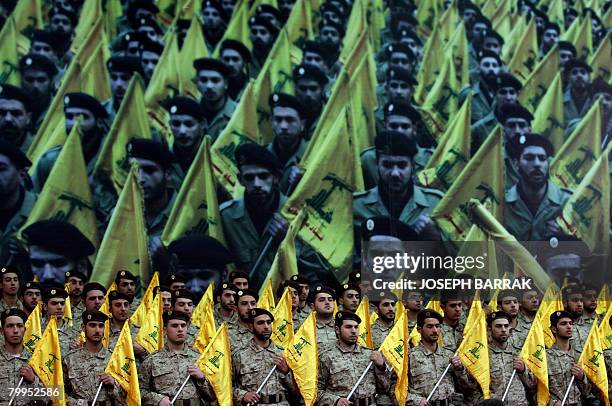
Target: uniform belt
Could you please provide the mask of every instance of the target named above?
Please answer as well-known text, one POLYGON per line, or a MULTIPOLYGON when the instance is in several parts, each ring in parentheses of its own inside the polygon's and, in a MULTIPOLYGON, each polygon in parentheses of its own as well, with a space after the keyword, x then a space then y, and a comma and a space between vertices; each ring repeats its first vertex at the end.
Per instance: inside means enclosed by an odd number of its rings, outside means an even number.
POLYGON ((177 400, 174 402, 174 406, 198 406, 201 404, 200 400, 196 398, 197 399, 189 399, 177 400))
POLYGON ((447 399, 444 399, 440 400, 430 401, 430 405, 433 406, 448 406, 450 405, 450 401, 447 399))
POLYGON ((264 395, 260 396, 260 400, 257 402, 260 404, 273 404, 282 402, 286 399, 285 395, 281 393, 282 394, 268 395, 264 395))
POLYGON ((369 396, 371 397, 356 399, 354 401, 354 406, 368 406, 372 405, 376 403, 376 400, 374 396, 369 396))

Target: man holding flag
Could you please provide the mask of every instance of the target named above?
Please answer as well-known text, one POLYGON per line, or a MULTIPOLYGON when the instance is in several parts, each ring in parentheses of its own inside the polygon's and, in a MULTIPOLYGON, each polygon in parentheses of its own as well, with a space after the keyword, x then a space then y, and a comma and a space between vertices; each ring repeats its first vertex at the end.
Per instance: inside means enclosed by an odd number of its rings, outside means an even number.
POLYGON ((309 295, 308 300, 316 316, 316 329, 317 345, 321 348, 325 348, 326 345, 332 345, 336 342, 336 338, 334 317, 334 304, 336 297, 335 291, 330 287, 318 285, 314 288, 309 295))

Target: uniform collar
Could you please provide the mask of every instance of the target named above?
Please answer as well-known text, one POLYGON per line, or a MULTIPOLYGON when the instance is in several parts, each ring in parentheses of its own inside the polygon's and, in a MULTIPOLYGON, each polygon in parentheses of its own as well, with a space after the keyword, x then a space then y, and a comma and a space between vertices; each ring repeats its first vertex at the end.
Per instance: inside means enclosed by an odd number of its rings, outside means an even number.
POLYGON ((337 339, 335 344, 338 349, 343 353, 359 353, 363 352, 363 351, 360 345, 356 344, 355 344, 354 348, 350 349, 347 347, 341 344, 340 343, 339 339, 337 339))

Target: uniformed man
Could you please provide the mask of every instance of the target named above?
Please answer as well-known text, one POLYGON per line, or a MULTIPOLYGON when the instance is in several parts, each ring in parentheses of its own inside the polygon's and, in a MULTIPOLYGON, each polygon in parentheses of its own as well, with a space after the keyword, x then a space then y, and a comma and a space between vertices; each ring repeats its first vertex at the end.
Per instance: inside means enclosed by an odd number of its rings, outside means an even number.
POLYGON ((311 312, 312 310, 308 305, 308 297, 310 293, 310 283, 309 279, 300 274, 294 275, 289 279, 298 284, 300 288, 299 293, 299 302, 297 310, 298 314, 298 318, 300 321, 300 325, 304 322, 311 312))
POLYGON ((170 126, 173 137, 172 151, 175 157, 179 167, 179 183, 175 186, 178 188, 188 171, 197 153, 205 132, 205 120, 202 108, 200 104, 192 98, 183 96, 176 96, 167 102, 166 107, 170 114, 170 126))
POLYGON ((61 65, 60 60, 63 56, 64 52, 64 47, 61 43, 61 39, 52 32, 48 30, 42 30, 34 29, 30 36, 31 41, 29 53, 36 54, 49 58, 52 62, 58 66, 61 65))
POLYGON ((600 319, 596 312, 596 310, 598 303, 598 289, 593 284, 586 283, 582 286, 583 292, 583 312, 581 320, 584 324, 586 329, 590 330, 591 327, 596 321, 598 324, 600 319))
POLYGON ((126 270, 121 270, 116 274, 115 279, 115 283, 117 287, 117 291, 127 296, 129 300, 130 304, 130 316, 140 304, 140 299, 136 298, 136 285, 138 281, 137 277, 130 272, 126 270))
POLYGON ((572 376, 575 378, 567 398, 566 404, 571 405, 582 405, 581 396, 588 394, 591 388, 591 384, 580 366, 576 364, 580 356, 580 352, 574 346, 572 340, 574 325, 574 315, 566 311, 555 311, 550 317, 551 330, 555 338, 555 342, 552 347, 546 350, 546 354, 548 374, 549 404, 556 406, 560 406, 571 380, 572 376))
POLYGON ((171 291, 174 291, 178 289, 184 289, 186 284, 187 280, 183 274, 179 273, 173 273, 169 275, 166 283, 169 287, 171 291))
POLYGON ((33 123, 32 118, 33 109, 32 100, 29 94, 19 87, 3 83, 0 87, 0 138, 12 144, 25 153, 31 145, 34 136, 29 131, 33 123))
MULTIPOLYGON (((64 54, 65 53, 69 53, 69 44, 75 34, 75 30, 78 23, 77 10, 73 8, 69 8, 68 5, 62 5, 56 4, 56 6, 51 9, 49 13, 49 27, 53 35, 57 37, 58 45, 59 43, 64 54)), ((67 55, 63 55, 65 58, 67 55)))
POLYGON ((185 314, 178 312, 171 312, 164 315, 164 333, 166 340, 164 348, 153 353, 145 359, 139 372, 139 385, 143 403, 152 405, 167 406, 173 405, 170 401, 176 394, 187 376, 191 376, 174 404, 181 405, 193 405, 208 404, 214 399, 214 395, 200 368, 194 363, 200 355, 186 344, 187 330, 191 319, 185 314))
MULTIPOLYGON (((412 97, 414 93, 414 88, 418 83, 409 70, 398 67, 390 67, 387 72, 383 94, 378 95, 379 103, 395 102, 401 100, 410 103, 412 102, 412 97)), ((380 119, 381 114, 377 113, 377 119, 380 119)))
POLYGON ((361 319, 353 313, 339 310, 335 317, 335 328, 338 339, 334 345, 330 345, 327 351, 320 353, 318 369, 318 403, 322 406, 347 406, 354 404, 361 406, 376 405, 376 394, 389 391, 389 374, 386 370, 384 361, 380 352, 366 349, 357 344, 358 330, 361 319), (357 387, 350 401, 347 397, 370 362, 375 363, 357 387))
POLYGON ((374 306, 374 310, 378 317, 372 325, 372 336, 374 347, 378 349, 393 327, 396 315, 395 311, 395 307, 398 299, 396 295, 390 292, 382 291, 377 295, 376 300, 372 299, 370 303, 374 306))
POLYGON ((36 123, 41 120, 49 105, 54 92, 54 79, 58 72, 57 68, 52 60, 44 56, 37 54, 27 54, 20 59, 20 70, 23 90, 27 92, 30 96, 32 113, 31 122, 36 123))
MULTIPOLYGON (((83 93, 66 93, 64 97, 64 114, 66 126, 66 134, 69 134, 78 117, 83 116, 79 127, 84 159, 87 166, 88 175, 92 175, 102 144, 103 138, 108 128, 107 120, 108 114, 100 102, 93 96, 83 93)), ((35 168, 32 178, 34 189, 40 193, 62 149, 62 146, 55 146, 44 152, 40 158, 35 168)))
POLYGON ((468 375, 458 356, 453 356, 453 351, 438 345, 438 341, 441 331, 442 316, 433 310, 424 309, 418 313, 417 324, 417 330, 421 335, 421 340, 418 346, 411 351, 409 361, 410 369, 407 405, 411 406, 440 405, 450 405, 452 395, 456 392, 456 388, 464 388, 469 387, 468 375), (453 366, 444 377, 438 387, 432 395, 430 401, 426 400, 433 390, 435 385, 442 375, 449 363, 453 366))
POLYGON ((105 300, 105 296, 107 291, 105 287, 100 284, 96 282, 90 282, 84 285, 82 295, 83 301, 83 305, 86 310, 99 310, 105 300))
POLYGON ((224 322, 228 322, 228 326, 238 323, 238 317, 235 299, 235 296, 238 290, 243 290, 230 283, 224 283, 218 286, 216 296, 216 303, 214 306, 214 316, 216 325, 220 325, 224 322))
POLYGON ((269 404, 289 406, 288 398, 290 394, 298 393, 297 386, 294 381, 291 371, 281 353, 281 349, 274 344, 270 338, 272 333, 273 316, 269 311, 259 308, 254 308, 249 311, 249 324, 252 331, 252 337, 239 352, 234 352, 232 356, 233 396, 235 404, 269 404), (269 372, 276 365, 276 369, 260 392, 256 391, 266 378, 269 372))
POLYGON ((70 349, 70 345, 75 335, 74 331, 64 320, 65 303, 68 296, 68 294, 61 286, 44 289, 42 293, 42 312, 43 316, 42 321, 42 330, 44 331, 51 317, 55 317, 57 322, 58 336, 61 354, 66 354, 70 349))
POLYGON ((21 286, 18 295, 20 301, 23 305, 23 311, 29 316, 36 307, 41 300, 41 288, 39 282, 27 282, 21 286))
POLYGON ((249 278, 247 273, 239 270, 230 272, 228 279, 229 285, 233 285, 239 289, 249 289, 249 278))
MULTIPOLYGON (((130 313, 130 306, 131 300, 127 294, 116 291, 112 291, 108 294, 109 310, 111 314, 110 321, 110 327, 109 344, 108 349, 112 352, 119 338, 119 336, 124 325, 127 321, 129 324, 131 336, 135 338, 138 331, 137 327, 128 321, 130 313)), ((134 341, 133 343, 135 352, 136 355, 136 348, 142 349, 139 344, 134 341)), ((142 354, 142 351, 137 351, 142 354)))
POLYGON ((540 43, 540 55, 544 56, 549 52, 558 41, 561 33, 560 28, 556 23, 551 22, 547 22, 544 27, 544 28, 540 43))
POLYGON ((139 59, 134 57, 124 56, 112 56, 107 62, 107 66, 109 73, 112 96, 112 103, 106 107, 110 117, 114 118, 128 89, 129 83, 134 73, 138 73, 142 75, 142 67, 139 59))
POLYGON ((510 327, 509 327, 511 331, 515 329, 518 323, 519 305, 519 301, 520 293, 512 290, 504 290, 498 293, 497 301, 498 309, 503 312, 510 316, 510 327))
POLYGON ((511 337, 514 344, 520 347, 522 347, 526 339, 536 314, 540 305, 540 298, 539 293, 535 290, 525 290, 520 295, 520 304, 516 327, 511 332, 511 337))
POLYGON ((566 62, 563 67, 566 77, 569 81, 569 85, 563 96, 564 126, 574 119, 584 117, 591 104, 591 95, 589 91, 589 85, 591 81, 590 77, 592 70, 589 64, 579 59, 573 59, 566 62))
POLYGON ((423 294, 420 292, 415 290, 411 290, 407 292, 405 303, 405 307, 407 311, 408 323, 408 327, 411 333, 416 324, 418 313, 422 310, 423 306, 423 294))
POLYGON ((88 273, 88 257, 94 253, 96 247, 74 226, 67 222, 56 220, 41 220, 30 225, 22 231, 27 244, 32 273, 42 285, 49 283, 55 283, 64 279, 66 271, 79 271, 83 273, 88 273))
POLYGON ((317 342, 318 348, 324 349, 328 346, 333 345, 336 341, 335 323, 333 318, 334 312, 334 302, 336 298, 336 294, 333 289, 325 286, 316 286, 311 292, 308 299, 309 303, 316 315, 317 335, 317 342))
POLYGON ((161 295, 162 305, 162 310, 165 314, 166 313, 172 310, 172 292, 169 287, 161 285, 156 288, 156 290, 155 294, 159 294, 161 295))
POLYGON ((224 41, 221 45, 220 58, 223 63, 227 66, 229 71, 228 76, 228 94, 231 99, 237 102, 239 101, 243 91, 247 84, 249 79, 248 70, 250 59, 250 52, 246 46, 241 42, 229 39, 224 41))
POLYGON ((357 285, 348 283, 340 286, 337 290, 337 298, 338 306, 339 310, 355 313, 361 301, 361 293, 360 289, 357 285))
POLYGON ((576 286, 574 287, 566 287, 562 289, 562 294, 564 310, 572 314, 573 318, 573 331, 571 339, 571 344, 579 354, 582 350, 590 332, 590 325, 587 325, 582 318, 584 309, 583 300, 583 291, 581 286, 576 286))
POLYGON ((473 92, 471 122, 473 124, 482 119, 493 110, 494 95, 493 93, 497 75, 499 74, 502 64, 500 57, 496 54, 492 52, 482 50, 478 56, 478 73, 479 81, 475 84, 462 90, 459 95, 459 104, 463 103, 469 92, 473 92))
POLYGON ((206 0, 201 6, 202 11, 201 11, 203 23, 203 33, 210 52, 212 52, 222 38, 227 27, 227 24, 229 20, 228 16, 226 12, 219 2, 215 0, 206 0))
POLYGON ((78 323, 81 318, 81 316, 85 309, 84 305, 82 301, 82 297, 84 285, 88 279, 84 273, 77 271, 67 271, 65 274, 65 284, 70 284, 70 290, 69 294, 71 310, 73 319, 78 323))
MULTIPOLYGON (((604 350, 604 360, 606 368, 607 376, 612 376, 612 347, 604 350)), ((608 394, 609 398, 612 397, 612 385, 609 385, 608 394)), ((612 318, 609 318, 608 321, 610 327, 612 327, 612 318)))
POLYGON ((65 393, 68 404, 85 404, 92 401, 96 395, 98 387, 102 383, 102 389, 99 393, 97 400, 105 404, 110 405, 124 401, 124 394, 120 386, 112 376, 104 372, 112 353, 101 344, 104 334, 104 323, 108 320, 108 316, 96 310, 88 310, 82 313, 82 330, 85 336, 85 342, 83 346, 75 349, 62 356, 62 368, 64 376, 65 393))
POLYGON ((318 41, 305 41, 302 47, 303 55, 302 60, 302 64, 308 64, 316 66, 328 76, 328 79, 332 73, 332 69, 335 61, 335 49, 330 49, 330 47, 327 43, 323 43, 318 41))
POLYGON ((251 53, 250 64, 249 71, 251 78, 256 78, 263 67, 266 59, 275 41, 278 34, 278 28, 267 19, 262 17, 263 16, 255 15, 249 21, 249 38, 253 45, 251 53))
POLYGON ((213 143, 226 126, 230 119, 236 107, 235 101, 230 98, 228 94, 230 70, 223 62, 215 59, 207 58, 199 58, 192 63, 196 72, 196 84, 201 96, 200 103, 205 121, 206 134, 210 135, 213 143))
POLYGON ((513 138, 511 149, 514 155, 514 166, 518 168, 519 181, 506 192, 505 199, 504 227, 520 241, 534 241, 543 240, 555 235, 561 234, 559 229, 554 220, 560 213, 565 203, 569 199, 570 191, 559 188, 549 178, 549 159, 554 153, 554 149, 550 141, 541 135, 533 134, 528 134, 513 138))
POLYGON ((241 349, 251 338, 249 327, 250 310, 256 307, 256 304, 259 298, 258 294, 253 290, 248 289, 244 290, 238 290, 234 296, 234 301, 236 304, 236 310, 238 317, 237 322, 232 325, 228 325, 231 344, 231 349, 233 353, 241 349))
MULTIPOLYGON (((13 308, 3 311, 0 315, 0 331, 3 337, 3 343, 0 344, 0 402, 6 405, 11 398, 10 389, 16 389, 21 382, 20 388, 32 388, 41 386, 40 381, 28 363, 31 354, 24 346, 23 340, 25 332, 25 323, 27 319, 26 315, 22 310, 13 308), (23 378, 23 382, 19 381, 23 378)), ((16 396, 13 405, 29 405, 34 404, 26 397, 16 396)))
MULTIPOLYGON (((172 292, 171 306, 172 312, 180 312, 186 314, 191 319, 195 305, 195 297, 192 292, 186 289, 179 289, 172 292)), ((187 346, 192 347, 199 333, 199 329, 194 325, 190 323, 186 332, 187 336, 185 342, 187 346)))
POLYGON ((410 225, 419 236, 431 240, 440 240, 440 233, 428 215, 442 198, 443 194, 437 190, 421 187, 413 184, 413 173, 414 157, 417 151, 416 143, 397 131, 384 130, 375 139, 377 165, 379 177, 378 186, 361 193, 354 194, 353 207, 355 235, 358 235, 362 222, 369 218, 377 216, 389 216, 410 225))
MULTIPOLYGON (((337 23, 328 18, 322 18, 319 24, 319 28, 318 35, 316 41, 327 45, 334 49, 340 50, 342 46, 341 42, 344 36, 345 31, 342 24, 337 23)), ((339 51, 337 51, 335 55, 334 59, 336 59, 339 51)))
MULTIPOLYGON (((558 41, 559 52, 560 62, 560 67, 563 68, 567 62, 571 60, 576 58, 577 54, 576 50, 574 46, 571 42, 565 41, 558 41)), ((565 76, 565 70, 561 73, 565 76)), ((563 81, 566 82, 566 80, 563 81)))
POLYGON ((157 42, 151 40, 145 36, 139 35, 139 47, 140 53, 139 53, 141 69, 144 77, 145 84, 148 84, 154 72, 163 51, 163 45, 157 42))
POLYGON ((457 292, 444 291, 440 301, 440 305, 444 315, 440 328, 443 341, 443 346, 454 353, 462 342, 465 325, 461 320, 463 313, 463 303, 457 292))
POLYGON ((295 96, 301 107, 300 114, 300 118, 304 120, 306 130, 305 139, 309 140, 313 134, 326 101, 325 89, 328 82, 327 77, 323 71, 314 65, 306 64, 302 64, 295 67, 293 71, 293 78, 295 85, 295 96))
POLYGON ((0 268, 1 285, 0 296, 0 313, 1 313, 10 308, 17 308, 23 311, 23 305, 17 296, 20 289, 19 272, 17 268, 10 266, 4 266, 0 268))

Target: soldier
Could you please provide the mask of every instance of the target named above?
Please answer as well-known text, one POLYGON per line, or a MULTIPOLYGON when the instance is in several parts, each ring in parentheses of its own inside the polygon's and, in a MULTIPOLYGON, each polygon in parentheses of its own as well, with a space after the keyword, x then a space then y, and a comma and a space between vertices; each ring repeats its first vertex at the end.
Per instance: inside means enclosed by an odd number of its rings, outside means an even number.
POLYGON ((239 289, 249 289, 249 277, 247 273, 242 271, 237 270, 230 272, 228 279, 229 284, 234 286, 239 289))
POLYGON ((23 303, 18 299, 18 294, 20 287, 19 274, 19 270, 11 266, 0 268, 1 285, 0 296, 0 313, 1 313, 10 308, 17 308, 23 311, 23 303))
POLYGON ((584 308, 582 287, 577 286, 575 287, 566 287, 562 289, 563 306, 565 311, 572 314, 573 318, 573 333, 571 339, 571 344, 579 354, 582 350, 590 332, 591 325, 587 325, 582 318, 584 308))
POLYGON ((309 279, 301 275, 293 275, 290 280, 298 284, 300 288, 299 293, 299 302, 297 310, 298 314, 298 318, 300 321, 300 325, 304 322, 311 312, 313 310, 307 305, 309 301, 307 301, 310 291, 310 283, 309 279))
POLYGON ((406 298, 406 306, 408 321, 408 327, 411 332, 416 325, 418 312, 422 310, 423 304, 423 296, 421 292, 412 290, 408 292, 406 298))
POLYGON ((511 338, 514 345, 522 347, 526 339, 540 304, 540 300, 538 292, 535 290, 526 290, 521 293, 519 311, 517 318, 517 325, 511 332, 511 338))
POLYGON ((329 77, 331 73, 334 62, 335 50, 330 48, 328 44, 316 41, 305 41, 302 48, 303 52, 302 64, 309 64, 317 67, 329 77))
POLYGON ((418 346, 411 351, 409 360, 410 370, 407 406, 446 405, 451 404, 451 398, 455 391, 456 384, 461 388, 469 388, 468 375, 459 358, 453 355, 453 351, 438 345, 438 341, 441 330, 442 316, 433 310, 424 309, 418 313, 417 324, 417 330, 421 335, 421 340, 418 346), (453 366, 444 377, 436 390, 432 395, 430 401, 426 400, 449 363, 453 366))
POLYGON ((228 326, 231 344, 232 354, 243 348, 251 338, 249 327, 250 310, 256 307, 256 304, 259 298, 258 294, 254 291, 250 289, 238 290, 234 296, 234 300, 236 304, 238 318, 237 323, 228 326))
MULTIPOLYGON (((560 66, 562 70, 567 62, 571 60, 576 58, 577 54, 576 50, 573 44, 567 41, 558 41, 559 52, 560 62, 560 66)), ((563 69, 562 74, 564 75, 564 82, 566 82, 566 73, 563 69)))
POLYGON ((583 313, 581 319, 580 319, 583 323, 588 331, 590 331, 591 327, 596 321, 598 324, 600 319, 596 312, 596 310, 598 303, 598 289, 593 284, 585 283, 582 288, 583 288, 583 313))
POLYGON ((357 285, 353 284, 343 284, 338 288, 336 292, 337 296, 337 301, 339 310, 355 313, 361 301, 361 290, 357 285))
POLYGON ((100 284, 96 282, 88 282, 83 288, 82 296, 83 300, 83 305, 86 310, 99 310, 105 300, 105 296, 107 291, 105 287, 100 284))
POLYGON ((69 351, 71 343, 74 337, 74 332, 64 320, 65 304, 66 299, 68 296, 67 292, 61 286, 44 289, 42 293, 42 312, 43 316, 42 321, 42 330, 44 331, 51 317, 55 317, 57 322, 58 337, 61 353, 65 354, 69 351))
POLYGON ((219 286, 216 295, 216 303, 214 307, 214 316, 216 325, 220 325, 224 322, 228 322, 228 326, 238 323, 238 316, 236 307, 235 296, 238 290, 243 290, 236 286, 228 283, 224 283, 219 286))
POLYGON ((203 31, 210 54, 214 49, 222 38, 227 27, 228 15, 220 3, 215 0, 207 0, 202 5, 202 9, 203 31))
POLYGON ((518 323, 519 305, 519 294, 514 292, 513 290, 503 290, 498 294, 497 301, 498 309, 510 316, 510 331, 513 331, 516 327, 518 323))
POLYGON ((126 270, 122 270, 117 273, 115 279, 115 283, 117 287, 117 292, 121 293, 127 296, 129 300, 130 304, 130 316, 140 304, 140 299, 136 298, 136 288, 137 278, 130 272, 126 270))
MULTIPOLYGON (((138 328, 128 321, 129 317, 131 299, 124 293, 116 291, 112 291, 108 294, 109 310, 111 314, 110 321, 110 332, 108 349, 112 352, 119 338, 122 329, 125 323, 128 322, 130 327, 130 333, 134 338, 138 331, 138 328)), ((134 352, 140 354, 144 353, 144 350, 138 343, 134 342, 134 352)))
POLYGON ((161 56, 163 52, 163 45, 158 42, 153 41, 145 36, 139 35, 140 63, 142 72, 144 76, 144 80, 146 85, 149 83, 161 56))
POLYGON ((62 356, 62 366, 66 396, 69 403, 76 404, 91 402, 96 395, 100 382, 102 387, 97 400, 106 404, 113 404, 117 402, 121 402, 124 397, 120 386, 112 376, 104 372, 112 353, 101 344, 104 334, 104 325, 108 318, 105 314, 95 310, 85 310, 82 315, 82 330, 85 336, 85 342, 83 346, 75 349, 62 356))
MULTIPOLYGON (((11 398, 10 388, 16 389, 23 378, 20 388, 31 388, 41 386, 40 380, 35 374, 33 370, 28 364, 28 360, 31 354, 24 346, 23 340, 25 332, 25 324, 27 317, 25 313, 21 310, 13 308, 3 311, 0 315, 0 332, 2 333, 3 341, 0 345, 0 402, 6 405, 11 398)), ((34 404, 26 397, 16 395, 13 405, 29 405, 34 404)))
POLYGON ((459 105, 463 104, 469 92, 473 92, 472 105, 472 109, 471 120, 473 124, 482 119, 493 110, 494 94, 493 93, 497 77, 500 71, 502 64, 500 57, 496 54, 492 52, 482 50, 478 55, 478 73, 479 81, 472 86, 462 89, 459 95, 459 105))
MULTIPOLYGON (((409 70, 397 67, 390 67, 387 72, 384 91, 379 98, 379 103, 396 102, 400 100, 410 103, 412 100, 414 86, 417 86, 417 82, 409 70)), ((380 114, 376 116, 379 118, 380 114)))
POLYGON ((199 58, 192 63, 196 72, 196 84, 199 91, 202 96, 200 102, 205 120, 206 133, 211 137, 212 142, 214 142, 226 126, 236 107, 236 103, 228 95, 228 79, 231 72, 224 63, 218 60, 209 58, 199 58))
POLYGON ((81 319, 81 316, 85 309, 81 299, 82 299, 83 288, 88 278, 82 272, 76 271, 69 271, 65 273, 65 284, 70 284, 70 291, 69 293, 70 303, 73 320, 77 321, 81 319))
POLYGON ((23 310, 28 317, 36 307, 41 300, 41 289, 40 285, 36 282, 27 282, 21 286, 18 295, 19 300, 23 305, 23 310))
POLYGON ((54 79, 58 72, 57 68, 52 60, 44 56, 36 54, 27 54, 20 59, 20 70, 23 90, 30 95, 32 112, 31 122, 36 123, 42 119, 51 101, 54 91, 53 85, 54 79))
POLYGON ((176 187, 180 186, 180 183, 189 169, 195 157, 204 136, 205 128, 204 117, 202 109, 199 103, 189 97, 181 96, 177 96, 167 101, 166 108, 170 114, 170 126, 172 133, 174 142, 172 146, 172 151, 177 160, 178 166, 179 181, 176 187))
POLYGON ((293 78, 295 85, 295 95, 301 107, 300 114, 300 118, 305 121, 306 132, 304 138, 308 141, 312 136, 316 127, 326 101, 325 89, 328 83, 328 79, 324 72, 314 65, 306 64, 302 64, 295 67, 293 71, 293 78))
POLYGON ((32 31, 30 38, 31 40, 29 53, 44 56, 51 60, 56 66, 60 66, 60 60, 64 52, 61 48, 65 47, 61 44, 61 39, 49 30, 40 30, 36 29, 32 31))
POLYGON ((580 352, 572 344, 572 339, 574 327, 574 315, 566 311, 557 311, 550 315, 550 328, 555 338, 555 342, 552 347, 546 350, 547 367, 548 371, 549 404, 556 406, 560 406, 570 382, 572 375, 575 379, 567 399, 566 403, 570 405, 582 405, 581 396, 588 394, 591 388, 591 384, 580 366, 575 363, 579 360, 580 352))
POLYGON ((518 168, 519 181, 506 192, 505 199, 504 227, 520 241, 540 241, 562 233, 554 220, 560 213, 571 192, 555 185, 549 178, 549 159, 554 153, 554 149, 550 141, 541 135, 533 134, 527 134, 513 139, 511 144, 514 166, 518 168))
POLYGON ((461 319, 464 311, 463 308, 463 302, 459 297, 457 292, 448 291, 444 291, 440 301, 440 305, 444 315, 440 328, 443 341, 443 346, 451 351, 455 352, 461 343, 465 326, 461 319))
POLYGON ((274 344, 270 338, 272 333, 272 325, 274 318, 271 313, 264 309, 254 308, 249 311, 249 324, 253 334, 251 338, 239 352, 234 352, 232 356, 233 390, 234 401, 238 404, 271 404, 289 406, 288 396, 293 393, 298 393, 291 371, 281 353, 281 349, 274 344), (258 387, 264 381, 269 371, 276 365, 276 370, 271 376, 261 391, 257 392, 258 387))
POLYGON ((266 59, 275 41, 278 34, 278 28, 267 19, 259 15, 256 15, 249 20, 249 38, 253 45, 251 54, 249 71, 252 78, 256 78, 264 65, 266 59))
MULTIPOLYGON (((319 24, 319 28, 318 35, 316 41, 329 46, 332 49, 340 49, 342 46, 341 42, 344 36, 345 32, 342 24, 337 23, 328 18, 322 18, 319 24)), ((338 53, 337 51, 334 59, 336 59, 338 53)))
POLYGON ((250 59, 250 52, 246 46, 241 42, 231 39, 227 39, 221 44, 220 59, 228 67, 228 94, 231 99, 237 102, 239 101, 243 91, 247 84, 249 79, 248 70, 250 59))
POLYGON ((573 59, 566 62, 563 67, 564 73, 569 81, 569 85, 564 93, 563 100, 564 126, 567 126, 570 121, 584 116, 591 105, 591 96, 589 91, 590 77, 592 70, 589 64, 579 59, 573 59))
POLYGON ((551 22, 547 22, 544 27, 543 34, 541 38, 540 45, 540 55, 543 56, 547 54, 553 47, 554 45, 558 43, 560 34, 561 34, 559 26, 556 24, 551 22))
MULTIPOLYGON (((612 347, 604 350, 604 360, 606 367, 607 376, 610 377, 612 376, 612 347)), ((612 396, 612 385, 609 384, 608 393, 609 398, 611 398, 612 396)), ((612 327, 612 318, 608 318, 608 322, 610 327, 612 327)))
POLYGON ((172 310, 172 292, 169 287, 161 285, 157 287, 156 294, 159 293, 161 296, 163 309, 162 307, 162 312, 166 313, 172 310))
POLYGON ((32 118, 33 107, 30 95, 20 88, 9 84, 3 84, 0 87, 0 130, 1 138, 15 146, 25 153, 32 143, 33 136, 29 131, 33 123, 32 118))
POLYGON ((114 119, 115 115, 119 108, 127 91, 131 79, 134 73, 138 73, 142 75, 142 67, 138 58, 126 56, 112 56, 107 62, 110 79, 111 91, 113 96, 112 103, 107 104, 106 108, 110 117, 114 119))
POLYGON ((290 290, 289 291, 289 295, 291 298, 291 306, 293 329, 296 332, 303 320, 298 312, 299 298, 300 287, 298 283, 291 280, 286 280, 280 284, 276 291, 276 303, 278 303, 282 297, 286 289, 290 290))
POLYGON ((376 393, 386 393, 389 389, 389 375, 386 370, 384 361, 380 352, 366 349, 357 344, 358 329, 361 319, 355 314, 340 310, 335 317, 335 328, 338 339, 334 345, 330 345, 327 351, 320 353, 318 371, 318 403, 322 406, 347 406, 354 404, 361 406, 376 405, 376 393), (370 361, 374 364, 356 389, 350 401, 347 397, 368 365, 370 361))
POLYGON ((173 273, 168 277, 167 284, 172 292, 178 289, 184 289, 187 281, 185 277, 185 276, 180 273, 173 273))
MULTIPOLYGON (((195 298, 192 292, 186 289, 175 290, 172 294, 171 307, 173 312, 180 312, 186 314, 191 320, 195 303, 195 298)), ((194 325, 190 323, 187 329, 185 342, 187 346, 192 347, 199 333, 199 329, 194 325)))
POLYGON ((370 302, 374 306, 374 310, 378 317, 372 325, 372 336, 374 348, 379 348, 382 343, 387 336, 394 325, 395 317, 395 307, 398 299, 396 295, 390 292, 385 291, 381 291, 376 299, 370 302))
POLYGON ((200 355, 186 344, 187 330, 191 319, 185 314, 178 312, 171 312, 164 315, 164 334, 167 339, 164 348, 153 353, 144 360, 139 375, 139 384, 143 403, 162 406, 171 406, 170 400, 176 395, 187 375, 191 376, 184 387, 175 404, 180 405, 198 405, 202 403, 207 404, 213 399, 213 393, 201 370, 195 363, 200 355))
POLYGON ((325 286, 316 286, 309 296, 308 300, 312 308, 316 315, 317 335, 317 344, 322 350, 327 347, 333 345, 336 341, 335 323, 333 318, 334 312, 334 302, 336 298, 336 295, 333 289, 325 286))

